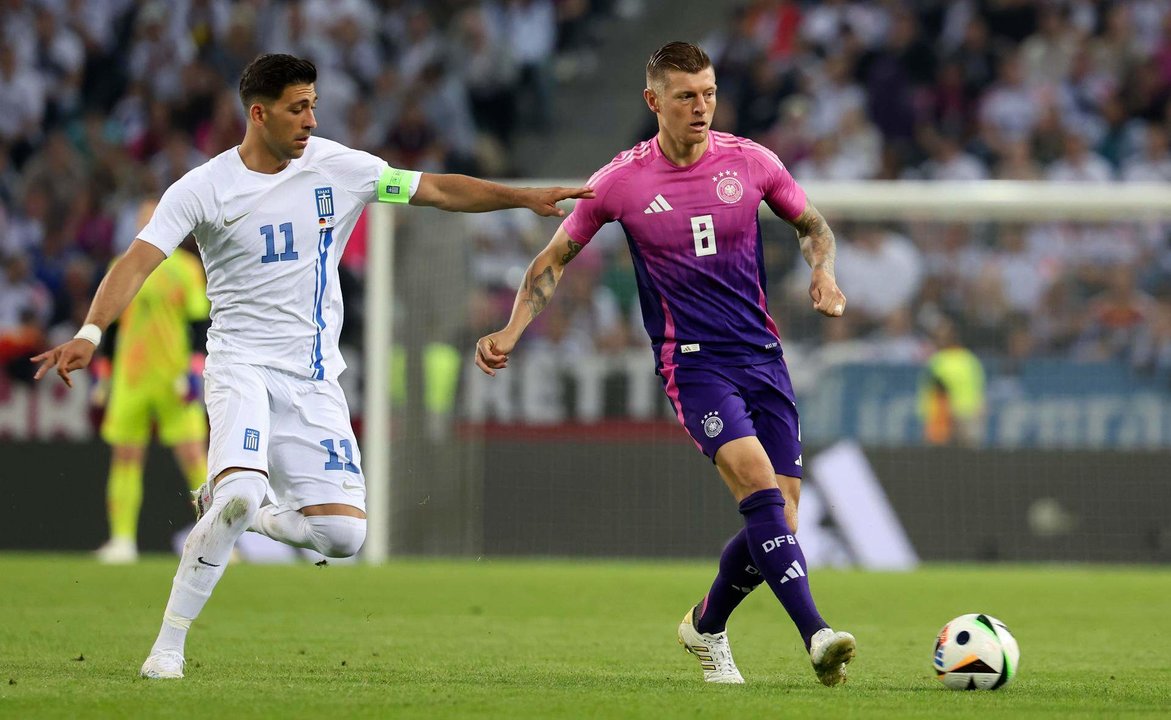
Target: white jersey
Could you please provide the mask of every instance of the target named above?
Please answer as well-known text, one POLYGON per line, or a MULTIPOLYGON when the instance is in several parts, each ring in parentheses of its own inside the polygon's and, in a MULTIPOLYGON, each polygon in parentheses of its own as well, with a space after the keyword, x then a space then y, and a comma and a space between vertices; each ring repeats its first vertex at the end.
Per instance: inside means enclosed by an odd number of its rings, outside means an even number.
POLYGON ((240 363, 271 367, 313 379, 334 379, 346 368, 337 344, 344 313, 338 277, 339 258, 365 205, 379 198, 405 203, 416 190, 420 174, 394 171, 381 158, 314 136, 301 156, 273 175, 248 170, 235 147, 187 173, 165 192, 153 216, 138 237, 170 255, 189 233, 195 234, 206 270, 211 322, 207 342, 209 367, 240 363), (380 186, 389 177, 405 180, 402 187, 385 188, 396 196, 386 197, 380 186))

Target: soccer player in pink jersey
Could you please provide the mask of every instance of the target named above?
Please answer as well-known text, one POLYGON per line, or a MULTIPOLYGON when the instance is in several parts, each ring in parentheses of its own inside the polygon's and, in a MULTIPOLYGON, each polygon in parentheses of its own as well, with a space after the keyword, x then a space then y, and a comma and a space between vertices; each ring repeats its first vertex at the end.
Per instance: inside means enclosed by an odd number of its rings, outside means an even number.
POLYGON ((768 314, 758 209, 761 201, 797 230, 802 253, 812 269, 810 292, 814 308, 826 316, 841 317, 847 301, 834 280, 835 239, 832 231, 773 152, 749 140, 709 129, 716 105, 715 73, 707 53, 690 43, 671 42, 654 53, 647 64, 645 101, 658 118, 658 135, 620 154, 589 181, 597 197, 581 201, 529 266, 506 327, 477 341, 476 365, 491 376, 504 367, 526 327, 548 304, 565 268, 605 223, 617 221, 624 229, 635 268, 644 323, 653 345, 657 369, 679 421, 713 463, 739 505, 745 527, 726 544, 715 580, 705 597, 686 613, 679 627, 679 642, 699 659, 707 682, 743 683, 733 660, 725 627, 730 614, 751 590, 766 581, 800 631, 819 681, 830 686, 846 682, 846 666, 856 654, 854 636, 832 630, 817 610, 809 589, 805 559, 795 536, 802 469, 798 415, 776 325, 768 314))

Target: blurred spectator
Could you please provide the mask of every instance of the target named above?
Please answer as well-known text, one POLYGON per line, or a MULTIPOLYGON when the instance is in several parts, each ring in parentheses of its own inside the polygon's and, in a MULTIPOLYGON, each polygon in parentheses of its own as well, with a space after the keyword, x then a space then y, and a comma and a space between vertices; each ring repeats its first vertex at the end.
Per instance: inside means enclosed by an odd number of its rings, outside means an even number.
POLYGON ((458 24, 462 40, 454 64, 461 69, 463 82, 466 86, 471 112, 476 125, 505 145, 511 142, 516 123, 516 99, 514 89, 518 73, 518 69, 510 47, 493 36, 483 11, 478 8, 470 8, 461 14, 458 24))
POLYGON ((813 101, 811 124, 822 134, 836 132, 845 113, 858 110, 864 110, 866 106, 866 93, 854 80, 852 59, 841 53, 828 57, 820 74, 812 77, 809 82, 809 93, 813 101))
POLYGON ((29 66, 21 64, 17 56, 16 48, 9 43, 0 44, 0 97, 4 97, 10 114, 0 126, 0 140, 10 145, 18 164, 26 158, 41 135, 46 103, 47 82, 29 66))
POLYGON ((0 332, 13 332, 31 320, 44 325, 51 318, 52 308, 51 296, 48 290, 32 273, 27 258, 20 254, 9 254, 0 259, 0 332))
POLYGON ((999 151, 1005 143, 1028 139, 1038 119, 1038 107, 1032 91, 1026 84, 1018 55, 1010 53, 1001 58, 996 82, 987 89, 980 102, 979 120, 982 138, 986 145, 994 151, 999 151))
POLYGON ((1124 163, 1121 175, 1122 179, 1128 182, 1171 182, 1171 151, 1169 153, 1167 129, 1161 125, 1149 124, 1146 129, 1146 142, 1142 154, 1124 163))
POLYGON ((44 188, 50 193, 51 207, 55 210, 65 207, 70 201, 76 189, 86 183, 87 171, 83 161, 65 133, 60 130, 55 130, 48 135, 42 152, 30 159, 23 168, 23 177, 26 187, 34 185, 44 188))
POLYGON ((522 109, 518 116, 530 119, 536 129, 545 131, 551 128, 552 63, 556 44, 556 12, 552 0, 504 0, 486 3, 498 33, 513 50, 520 76, 518 91, 522 109))
POLYGON ((859 159, 839 150, 834 135, 825 135, 815 141, 812 146, 810 155, 793 166, 792 173, 800 182, 817 181, 847 181, 864 179, 868 168, 859 159))
POLYGON ((36 21, 35 28, 38 52, 35 63, 36 68, 46 82, 49 105, 50 118, 66 117, 79 110, 83 66, 85 58, 85 50, 82 41, 73 31, 59 23, 52 9, 47 5, 42 5, 35 10, 36 21))
POLYGON ((1123 265, 1118 265, 1110 269, 1108 288, 1089 301, 1087 324, 1074 349, 1075 355, 1081 359, 1098 361, 1117 360, 1127 360, 1133 346, 1146 325, 1154 319, 1157 313, 1157 307, 1155 301, 1136 287, 1133 268, 1123 265))
POLYGON ((213 157, 235 146, 243 135, 245 128, 244 120, 240 112, 238 95, 230 90, 224 90, 217 95, 211 116, 200 123, 196 129, 193 138, 195 150, 203 157, 213 157))
POLYGON ((931 158, 923 166, 923 174, 926 179, 948 181, 971 181, 987 179, 988 173, 983 163, 976 157, 963 151, 956 138, 948 135, 939 135, 932 144, 931 158))
POLYGON ((1079 37, 1071 30, 1068 20, 1068 8, 1050 3, 1040 3, 1037 32, 1029 36, 1021 45, 1021 55, 1025 76, 1031 84, 1054 86, 1066 77, 1077 49, 1079 37))
POLYGON ((412 98, 404 107, 395 124, 390 130, 387 141, 393 157, 392 162, 396 165, 427 171, 433 171, 442 167, 444 150, 440 143, 438 131, 431 122, 418 99, 412 98))
POLYGON ((1171 299, 1162 299, 1153 310, 1151 318, 1139 328, 1131 357, 1132 364, 1138 369, 1166 376, 1171 372, 1171 299))
POLYGON ((194 60, 197 50, 187 34, 180 32, 172 35, 167 32, 167 8, 164 3, 155 1, 142 6, 136 18, 135 31, 128 60, 129 73, 132 80, 144 83, 150 90, 153 97, 166 102, 179 100, 182 86, 181 75, 183 68, 194 60))
POLYGON ((869 322, 880 324, 892 313, 909 304, 919 289, 923 279, 923 263, 919 251, 909 239, 891 229, 875 224, 861 224, 855 227, 840 229, 837 265, 837 276, 840 287, 849 288, 850 312, 869 322))
POLYGON ((1064 134, 1062 156, 1047 169, 1046 178, 1053 181, 1070 182, 1107 182, 1113 179, 1113 171, 1108 162, 1099 155, 1089 149, 1089 144, 1082 132, 1069 131, 1064 134))
POLYGON ((1043 174, 1041 167, 1033 158, 1029 144, 1024 141, 1006 142, 1002 147, 999 161, 995 173, 995 178, 1005 180, 1042 180, 1043 174))

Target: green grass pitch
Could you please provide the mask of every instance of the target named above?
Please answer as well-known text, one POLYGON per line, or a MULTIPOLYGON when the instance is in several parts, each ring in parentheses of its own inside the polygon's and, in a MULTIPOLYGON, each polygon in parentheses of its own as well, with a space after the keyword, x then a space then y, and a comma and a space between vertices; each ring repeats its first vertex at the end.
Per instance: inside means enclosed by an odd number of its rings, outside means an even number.
POLYGON ((77 556, 0 555, 0 718, 84 717, 411 718, 1093 718, 1171 717, 1171 571, 1162 568, 1050 567, 931 567, 909 574, 813 571, 814 593, 826 618, 857 635, 860 649, 847 686, 830 689, 817 684, 793 627, 765 587, 752 594, 728 628, 745 686, 704 686, 697 663, 675 644, 675 623, 708 586, 713 562, 399 561, 386 566, 233 566, 189 637, 187 679, 148 682, 135 677, 158 627, 176 559, 159 557, 131 567, 102 567, 77 556), (948 692, 929 669, 934 633, 951 617, 973 610, 993 614, 1008 624, 1022 645, 1021 673, 1008 687, 996 692, 948 692))

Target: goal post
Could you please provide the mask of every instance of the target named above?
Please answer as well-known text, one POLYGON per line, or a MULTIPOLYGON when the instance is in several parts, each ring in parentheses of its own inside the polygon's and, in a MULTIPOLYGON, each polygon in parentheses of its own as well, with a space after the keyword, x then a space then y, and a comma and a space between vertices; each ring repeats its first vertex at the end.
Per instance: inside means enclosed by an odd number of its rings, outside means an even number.
POLYGON ((392 455, 390 450, 391 402, 389 387, 393 317, 395 236, 393 206, 389 204, 373 204, 369 210, 367 261, 363 299, 365 313, 363 359, 363 469, 367 485, 368 529, 362 557, 370 564, 384 563, 390 551, 390 538, 392 455))

